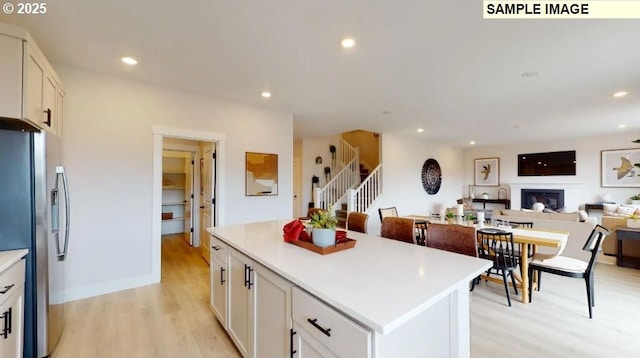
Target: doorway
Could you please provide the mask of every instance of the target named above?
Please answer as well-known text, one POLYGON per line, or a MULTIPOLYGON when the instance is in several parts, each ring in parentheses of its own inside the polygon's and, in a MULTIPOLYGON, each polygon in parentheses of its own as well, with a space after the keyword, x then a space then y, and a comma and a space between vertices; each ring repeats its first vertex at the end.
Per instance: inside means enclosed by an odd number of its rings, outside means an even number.
MULTIPOLYGON (((160 282, 161 278, 162 216, 162 189, 163 185, 162 166, 162 157, 165 139, 176 142, 167 148, 175 150, 192 151, 193 143, 188 144, 183 141, 193 141, 198 144, 196 153, 205 153, 200 149, 209 144, 215 151, 215 161, 212 161, 211 172, 212 183, 211 190, 211 195, 215 200, 215 205, 211 204, 210 218, 201 219, 200 210, 192 210, 190 217, 198 218, 193 226, 194 230, 199 232, 195 236, 201 238, 193 240, 195 246, 196 241, 201 247, 204 243, 202 231, 199 226, 203 225, 207 227, 224 224, 224 211, 219 209, 224 203, 224 174, 224 161, 225 135, 219 133, 195 131, 184 129, 154 126, 152 130, 153 138, 153 182, 152 247, 151 251, 152 273, 153 282, 160 282), (190 148, 185 149, 185 145, 190 148)), ((194 187, 200 188, 200 175, 196 173, 194 187)), ((200 203, 200 195, 196 190, 193 200, 197 203, 200 203)), ((201 155, 195 154, 194 159, 194 165, 200 162, 201 155)), ((199 172, 200 165, 197 165, 195 170, 199 172)), ((203 205, 198 204, 198 208, 203 205)))

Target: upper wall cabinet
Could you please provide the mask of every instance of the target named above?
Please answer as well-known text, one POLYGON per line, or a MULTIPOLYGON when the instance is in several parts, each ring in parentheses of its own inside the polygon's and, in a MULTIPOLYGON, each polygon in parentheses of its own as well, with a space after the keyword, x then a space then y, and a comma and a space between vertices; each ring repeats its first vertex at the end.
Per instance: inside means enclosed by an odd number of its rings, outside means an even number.
POLYGON ((64 92, 61 82, 44 56, 26 31, 0 23, 0 58, 2 65, 0 69, 0 117, 20 119, 38 128, 58 136, 61 136, 61 126, 64 92))

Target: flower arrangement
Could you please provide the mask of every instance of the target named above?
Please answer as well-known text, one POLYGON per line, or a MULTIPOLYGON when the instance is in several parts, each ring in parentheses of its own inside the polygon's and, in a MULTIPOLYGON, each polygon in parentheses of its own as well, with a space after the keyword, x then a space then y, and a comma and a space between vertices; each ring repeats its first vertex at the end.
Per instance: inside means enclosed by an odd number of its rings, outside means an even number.
POLYGON ((329 210, 319 210, 311 215, 311 218, 309 224, 311 224, 313 228, 336 229, 337 221, 336 217, 330 214, 332 210, 329 207, 329 210))

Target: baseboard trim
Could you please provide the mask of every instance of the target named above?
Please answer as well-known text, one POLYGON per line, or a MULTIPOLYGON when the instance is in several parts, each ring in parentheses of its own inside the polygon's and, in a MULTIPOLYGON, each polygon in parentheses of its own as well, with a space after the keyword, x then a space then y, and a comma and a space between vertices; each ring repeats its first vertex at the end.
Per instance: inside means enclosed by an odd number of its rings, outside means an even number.
POLYGON ((119 280, 115 280, 78 287, 65 290, 64 301, 69 302, 115 292, 134 288, 144 286, 155 283, 150 274, 148 275, 141 275, 119 280))

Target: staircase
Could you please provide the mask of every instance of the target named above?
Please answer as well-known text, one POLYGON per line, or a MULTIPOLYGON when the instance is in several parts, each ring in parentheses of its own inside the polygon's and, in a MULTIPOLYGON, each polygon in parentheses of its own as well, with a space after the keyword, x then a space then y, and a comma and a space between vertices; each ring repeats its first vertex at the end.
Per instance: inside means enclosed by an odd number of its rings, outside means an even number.
POLYGON ((369 170, 361 163, 359 164, 360 174, 360 183, 364 182, 369 175, 369 170))
POLYGON ((337 222, 337 227, 340 228, 346 228, 346 222, 348 213, 347 209, 347 205, 346 203, 342 203, 341 205, 341 209, 336 210, 335 213, 336 218, 338 223, 337 222))

